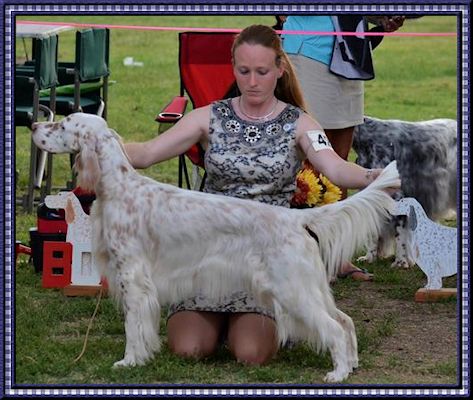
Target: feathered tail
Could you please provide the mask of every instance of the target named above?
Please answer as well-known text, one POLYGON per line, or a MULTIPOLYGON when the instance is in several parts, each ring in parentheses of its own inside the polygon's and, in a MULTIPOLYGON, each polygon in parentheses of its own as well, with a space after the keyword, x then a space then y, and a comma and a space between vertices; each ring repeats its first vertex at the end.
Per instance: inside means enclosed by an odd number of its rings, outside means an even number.
POLYGON ((322 259, 327 269, 329 279, 335 278, 343 262, 350 260, 356 251, 366 244, 370 238, 378 237, 382 226, 390 216, 395 206, 395 202, 384 189, 401 186, 395 160, 383 169, 379 177, 363 190, 342 201, 317 208, 300 210, 302 214, 305 226, 317 236, 322 259))

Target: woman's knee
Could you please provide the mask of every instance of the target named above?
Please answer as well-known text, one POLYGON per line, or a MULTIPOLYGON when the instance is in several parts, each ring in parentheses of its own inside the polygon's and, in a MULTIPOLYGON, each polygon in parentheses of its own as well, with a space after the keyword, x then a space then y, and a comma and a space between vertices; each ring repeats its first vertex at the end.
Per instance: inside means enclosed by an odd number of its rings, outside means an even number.
POLYGON ((240 362, 251 365, 262 365, 268 363, 276 355, 278 348, 278 343, 275 323, 271 318, 256 314, 243 314, 230 318, 228 336, 228 345, 235 358, 240 362))
POLYGON ((194 335, 188 335, 183 338, 181 334, 178 338, 171 336, 168 337, 168 346, 171 352, 181 357, 186 358, 193 358, 197 359, 204 358, 210 355, 215 351, 216 347, 216 343, 210 343, 207 338, 197 337, 194 335))
POLYGON ((221 328, 223 324, 221 317, 216 314, 187 311, 183 311, 175 314, 169 318, 167 325, 168 348, 175 354, 185 358, 203 358, 209 356, 215 351, 217 346, 221 328))
POLYGON ((245 340, 234 343, 230 348, 236 360, 244 364, 253 365, 262 365, 266 364, 271 361, 276 353, 277 349, 272 346, 268 346, 267 343, 261 342, 259 341, 245 340))

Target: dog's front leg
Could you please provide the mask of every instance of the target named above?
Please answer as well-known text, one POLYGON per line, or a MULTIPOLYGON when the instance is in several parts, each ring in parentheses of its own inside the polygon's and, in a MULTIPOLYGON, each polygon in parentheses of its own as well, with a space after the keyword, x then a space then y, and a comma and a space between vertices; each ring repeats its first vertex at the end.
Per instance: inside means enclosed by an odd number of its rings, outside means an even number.
POLYGON ((160 308, 157 290, 151 278, 146 275, 147 268, 139 263, 135 259, 134 263, 128 263, 126 264, 133 267, 130 270, 117 273, 116 278, 116 291, 123 309, 125 322, 126 345, 124 358, 118 362, 114 363, 114 367, 142 365, 152 358, 155 352, 159 351, 160 347, 159 332, 160 308))
POLYGON ((376 261, 377 257, 378 249, 378 242, 377 238, 372 237, 374 238, 370 238, 366 246, 367 250, 366 254, 357 258, 357 261, 360 262, 372 263, 376 261))

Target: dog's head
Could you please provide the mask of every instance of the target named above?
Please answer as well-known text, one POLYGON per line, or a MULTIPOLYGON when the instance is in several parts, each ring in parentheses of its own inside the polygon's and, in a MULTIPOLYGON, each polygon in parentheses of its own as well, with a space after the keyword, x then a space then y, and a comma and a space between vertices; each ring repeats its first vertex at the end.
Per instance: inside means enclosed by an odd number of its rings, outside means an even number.
POLYGON ((51 153, 73 153, 81 151, 82 148, 88 146, 95 141, 99 134, 108 130, 107 124, 104 119, 96 115, 83 113, 74 113, 57 122, 37 122, 32 125, 32 137, 35 144, 40 148, 51 153))
POLYGON ((378 119, 365 116, 363 124, 356 126, 354 130, 353 144, 353 148, 357 155, 356 163, 366 168, 383 168, 395 159, 395 141, 393 137, 392 127, 388 126, 387 122, 378 119))
POLYGON ((99 143, 105 144, 105 142, 116 137, 108 127, 106 121, 102 118, 96 115, 83 113, 74 113, 57 122, 42 122, 34 123, 32 127, 32 137, 35 144, 40 148, 51 153, 78 153, 74 167, 78 174, 78 180, 81 187, 87 191, 94 191, 99 178, 100 166, 98 152, 99 143))

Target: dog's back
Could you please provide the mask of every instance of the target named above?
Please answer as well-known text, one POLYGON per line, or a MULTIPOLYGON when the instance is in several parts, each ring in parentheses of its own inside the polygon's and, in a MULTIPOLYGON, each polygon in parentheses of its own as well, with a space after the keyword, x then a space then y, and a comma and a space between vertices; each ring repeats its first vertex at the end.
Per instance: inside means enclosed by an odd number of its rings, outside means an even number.
POLYGON ((452 209, 456 210, 457 162, 457 121, 450 119, 439 119, 417 122, 411 122, 396 120, 387 120, 365 117, 364 123, 356 127, 354 137, 353 148, 357 154, 357 164, 367 168, 384 168, 391 160, 396 160, 402 183, 402 192, 404 196, 413 197, 419 201, 430 218, 436 220, 452 209))

